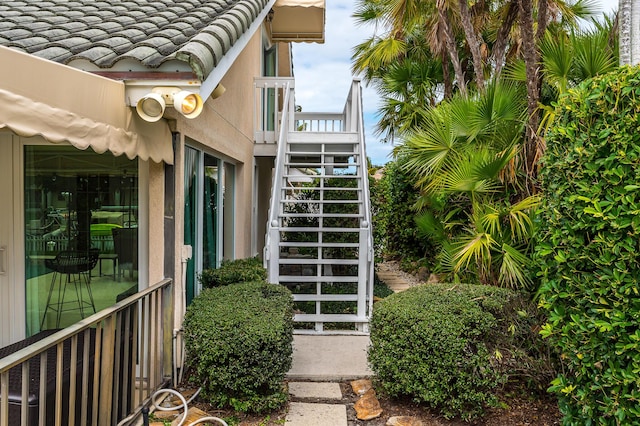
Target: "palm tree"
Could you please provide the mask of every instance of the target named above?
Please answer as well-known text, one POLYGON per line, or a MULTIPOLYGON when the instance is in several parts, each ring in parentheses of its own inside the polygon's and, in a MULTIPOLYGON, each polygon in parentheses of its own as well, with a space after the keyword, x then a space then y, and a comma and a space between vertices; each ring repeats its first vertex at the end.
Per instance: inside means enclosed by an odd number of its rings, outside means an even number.
POLYGON ((427 111, 436 105, 440 92, 441 70, 438 60, 419 62, 406 59, 388 66, 383 77, 377 83, 378 91, 382 96, 382 105, 379 111, 380 118, 376 128, 377 133, 383 135, 388 140, 394 138, 395 134, 401 134, 423 125, 427 111))
POLYGON ((358 24, 374 24, 376 31, 373 36, 354 48, 352 70, 357 74, 364 74, 366 82, 381 75, 385 67, 398 60, 409 57, 418 60, 425 58, 438 58, 442 66, 445 91, 447 97, 452 93, 449 75, 449 66, 453 67, 458 90, 463 94, 467 93, 467 84, 458 45, 457 25, 454 19, 455 15, 449 4, 449 0, 438 0, 434 2, 426 2, 418 0, 358 0, 354 16, 358 24))
POLYGON ((570 87, 585 78, 609 70, 615 63, 615 46, 611 45, 611 25, 602 24, 595 33, 584 34, 574 27, 575 19, 589 11, 587 0, 568 5, 560 0, 512 0, 480 1, 471 6, 465 1, 438 0, 434 3, 414 0, 360 0, 362 5, 370 4, 372 9, 361 9, 361 19, 374 21, 387 31, 355 48, 354 69, 362 71, 384 97, 378 131, 391 139, 399 135, 400 143, 394 151, 398 163, 413 179, 422 196, 415 205, 418 227, 439 245, 438 269, 459 278, 475 277, 481 282, 516 287, 528 286, 529 246, 534 229, 531 217, 539 201, 535 195, 537 162, 544 148, 542 129, 552 120, 552 103, 570 87), (454 69, 457 95, 439 97, 450 65, 454 69), (472 65, 475 78, 466 79, 464 63, 472 65), (432 34, 445 35, 435 44, 432 34), (546 112, 540 126, 541 110, 546 112), (433 71, 439 66, 443 73, 433 71), (445 51, 449 60, 442 59, 445 51))
MULTIPOLYGON (((543 93, 539 103, 539 107, 542 113, 542 120, 537 130, 539 139, 544 143, 544 135, 553 121, 554 115, 554 103, 571 88, 576 86, 582 81, 595 76, 613 71, 618 65, 618 43, 616 21, 614 17, 606 16, 603 21, 592 20, 591 28, 566 31, 560 27, 550 28, 540 43, 540 69, 543 85, 541 92, 543 93)), ((523 62, 515 62, 508 67, 505 78, 524 83, 527 79, 523 62)))
POLYGON ((539 200, 534 197, 518 199, 519 176, 504 172, 516 155, 523 140, 522 126, 525 121, 525 97, 518 85, 489 83, 484 93, 469 97, 458 97, 448 102, 443 102, 428 111, 424 126, 407 137, 403 144, 396 148, 395 153, 403 168, 413 176, 422 196, 415 208, 419 211, 417 226, 439 246, 438 270, 454 277, 476 276, 480 282, 515 287, 527 286, 528 249, 533 229, 531 215, 539 200))

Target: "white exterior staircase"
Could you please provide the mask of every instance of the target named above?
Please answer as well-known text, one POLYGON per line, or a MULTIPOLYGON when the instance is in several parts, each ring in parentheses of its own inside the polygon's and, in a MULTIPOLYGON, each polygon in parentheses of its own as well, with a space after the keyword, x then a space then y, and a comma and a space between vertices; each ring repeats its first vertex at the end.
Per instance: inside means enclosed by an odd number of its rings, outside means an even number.
POLYGON ((287 286, 293 293, 296 311, 294 319, 297 333, 367 333, 373 299, 373 250, 368 181, 367 160, 365 152, 360 85, 355 79, 342 114, 295 113, 292 81, 271 78, 266 84, 264 79, 257 80, 261 101, 283 106, 271 132, 262 130, 256 131, 256 142, 269 143, 277 138, 277 149, 264 256, 270 282, 287 286), (272 86, 276 81, 281 87, 272 86))

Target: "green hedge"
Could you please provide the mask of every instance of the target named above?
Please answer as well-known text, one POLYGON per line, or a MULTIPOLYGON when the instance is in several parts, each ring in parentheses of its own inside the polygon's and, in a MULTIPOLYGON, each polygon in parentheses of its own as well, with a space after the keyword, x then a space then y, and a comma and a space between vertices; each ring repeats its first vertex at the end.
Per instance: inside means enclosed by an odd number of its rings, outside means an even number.
POLYGON ((220 267, 216 269, 206 269, 198 276, 203 288, 209 288, 244 282, 266 280, 266 269, 264 268, 260 259, 256 257, 246 259, 230 260, 223 261, 220 267))
POLYGON ((381 188, 382 193, 375 193, 376 197, 372 199, 372 210, 375 210, 374 225, 379 226, 383 223, 382 228, 385 232, 384 240, 380 241, 381 237, 376 235, 376 245, 384 246, 384 253, 385 257, 400 259, 404 267, 413 261, 420 260, 426 261, 428 266, 432 266, 432 260, 424 258, 435 248, 431 240, 418 235, 418 230, 415 221, 416 212, 413 208, 420 194, 414 187, 414 180, 402 168, 401 164, 396 161, 391 161, 385 165, 384 175, 381 182, 377 183, 381 188))
MULTIPOLYGON (((497 404, 496 390, 509 379, 520 381, 548 370, 549 359, 542 356, 547 351, 539 346, 541 339, 533 331, 537 320, 527 298, 511 290, 489 286, 473 285, 434 284, 418 286, 390 296, 376 303, 371 323, 371 346, 369 350, 369 362, 381 385, 381 390, 393 397, 408 397, 439 411, 447 418, 458 416, 466 420, 482 415, 485 406, 497 404)), ((553 371, 545 376, 552 377, 553 371)))
POLYGON ((547 150, 543 160, 544 167, 541 174, 545 203, 540 219, 540 233, 535 262, 541 267, 542 285, 540 291, 541 305, 548 311, 548 322, 542 331, 562 352, 564 371, 553 383, 550 390, 558 395, 565 424, 640 425, 640 298, 638 282, 640 275, 640 69, 625 67, 613 73, 585 82, 562 99, 557 109, 557 118, 553 129, 547 136, 547 150))
POLYGON ((184 333, 189 375, 189 380, 195 384, 203 387, 202 396, 215 406, 232 408, 239 411, 261 412, 279 407, 287 401, 287 393, 283 386, 284 376, 291 367, 292 357, 293 307, 291 293, 283 286, 261 282, 244 283, 204 290, 187 309, 184 322, 184 333))

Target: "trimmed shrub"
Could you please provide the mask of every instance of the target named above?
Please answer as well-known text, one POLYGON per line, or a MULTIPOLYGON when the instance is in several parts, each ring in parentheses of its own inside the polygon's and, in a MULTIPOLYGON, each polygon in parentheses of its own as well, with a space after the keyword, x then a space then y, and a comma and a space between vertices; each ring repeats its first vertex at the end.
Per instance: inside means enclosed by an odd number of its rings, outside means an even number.
POLYGON ((230 407, 241 412, 261 412, 277 408, 287 401, 287 394, 283 384, 285 374, 290 369, 292 361, 293 304, 291 294, 285 287, 260 281, 239 284, 203 290, 187 309, 184 322, 184 331, 189 380, 198 386, 202 386, 202 397, 216 407, 230 407))
POLYGON ((207 269, 203 270, 199 277, 200 282, 204 288, 209 288, 244 282, 266 280, 266 269, 263 267, 262 262, 257 256, 252 258, 223 261, 219 269, 207 269))
MULTIPOLYGON (((500 385, 510 379, 543 371, 549 360, 540 355, 545 352, 537 345, 541 340, 535 333, 535 311, 524 296, 509 289, 478 285, 433 284, 418 286, 390 296, 376 303, 372 318, 369 362, 384 392, 393 397, 408 397, 439 411, 447 418, 458 416, 467 421, 482 414, 485 407, 497 404, 496 393, 500 385)), ((554 370, 545 377, 554 375, 554 370)))
POLYGON ((541 175, 544 204, 540 219, 536 262, 541 268, 540 303, 549 316, 542 333, 562 352, 563 373, 554 380, 549 390, 558 395, 565 424, 640 425, 640 300, 638 282, 640 269, 640 68, 623 67, 618 71, 585 82, 562 99, 556 111, 557 119, 547 138, 547 148, 541 175))

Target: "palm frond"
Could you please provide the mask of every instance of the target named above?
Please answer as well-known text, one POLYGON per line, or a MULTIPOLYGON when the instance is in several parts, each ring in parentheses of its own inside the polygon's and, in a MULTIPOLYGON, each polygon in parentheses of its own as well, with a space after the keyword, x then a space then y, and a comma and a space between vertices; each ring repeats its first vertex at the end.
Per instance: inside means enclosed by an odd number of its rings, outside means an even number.
POLYGON ((510 147, 501 152, 495 153, 491 151, 485 158, 481 159, 475 164, 474 169, 476 179, 481 180, 491 180, 497 182, 499 181, 501 173, 504 169, 518 153, 518 149, 515 143, 512 143, 510 147))
POLYGON ((471 233, 473 234, 462 236, 455 245, 456 249, 453 258, 455 262, 454 267, 454 271, 458 272, 468 268, 471 262, 477 267, 484 269, 490 268, 492 254, 491 249, 496 244, 491 234, 485 233, 471 233))
POLYGON ((501 248, 500 263, 499 282, 502 286, 514 289, 520 289, 530 284, 531 280, 527 272, 531 261, 528 256, 509 244, 502 244, 501 248))
POLYGON ((381 22, 384 18, 384 9, 381 3, 376 1, 362 0, 357 0, 354 5, 354 11, 352 15, 357 25, 363 25, 372 23, 377 24, 381 22))
POLYGON ((574 53, 568 38, 560 34, 552 35, 552 32, 547 32, 540 46, 543 65, 543 71, 547 82, 555 87, 559 93, 566 93, 570 83, 570 75, 572 70, 572 66, 574 53))
POLYGON ((424 128, 408 136, 404 142, 396 148, 395 153, 399 158, 404 158, 403 169, 422 180, 429 179, 434 173, 442 168, 447 162, 451 161, 451 157, 456 151, 457 140, 452 130, 450 116, 440 107, 426 112, 424 128))
POLYGON ((519 59, 508 64, 504 69, 502 75, 505 80, 516 82, 525 82, 527 81, 525 64, 523 60, 519 59))
POLYGON ((478 204, 477 202, 474 211, 474 222, 477 229, 492 235, 494 239, 502 233, 502 216, 501 211, 494 206, 488 203, 478 204))
POLYGON ((602 74, 607 73, 615 69, 618 65, 617 55, 609 44, 609 38, 610 34, 608 32, 595 30, 573 36, 571 42, 574 47, 575 53, 576 80, 580 81, 602 74))
POLYGON ((512 205, 508 208, 507 215, 512 236, 516 241, 527 241, 531 238, 533 229, 533 221, 532 216, 534 212, 541 204, 541 197, 538 195, 532 195, 512 205))
POLYGON ((444 241, 446 237, 445 227, 438 217, 436 217, 431 211, 427 211, 420 214, 415 217, 415 221, 419 234, 424 237, 431 237, 435 242, 444 241))
POLYGON ((499 183, 492 179, 479 178, 477 171, 477 167, 472 158, 462 158, 457 164, 448 166, 443 172, 442 190, 449 193, 454 192, 461 192, 469 194, 473 198, 476 194, 493 193, 500 189, 499 183))

